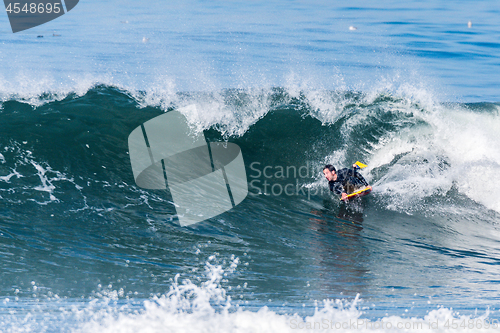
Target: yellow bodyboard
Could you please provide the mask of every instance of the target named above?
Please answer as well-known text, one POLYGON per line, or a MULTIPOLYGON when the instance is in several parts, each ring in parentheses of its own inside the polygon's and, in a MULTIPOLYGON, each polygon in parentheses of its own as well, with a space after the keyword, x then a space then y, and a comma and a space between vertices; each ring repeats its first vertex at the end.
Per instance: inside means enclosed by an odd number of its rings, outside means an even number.
MULTIPOLYGON (((372 191, 372 187, 370 186, 368 186, 361 189, 347 195, 347 199, 350 199, 359 196, 363 196, 368 194, 372 191)), ((341 198, 340 200, 342 200, 341 198)))
POLYGON ((366 166, 367 168, 367 165, 362 163, 358 161, 354 164, 356 165, 361 169, 365 168, 366 166))

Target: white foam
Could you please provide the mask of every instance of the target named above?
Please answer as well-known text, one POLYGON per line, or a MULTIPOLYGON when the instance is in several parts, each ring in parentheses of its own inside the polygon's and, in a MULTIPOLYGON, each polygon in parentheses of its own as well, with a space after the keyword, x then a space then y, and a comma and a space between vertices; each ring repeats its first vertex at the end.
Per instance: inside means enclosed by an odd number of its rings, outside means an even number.
POLYGON ((500 171, 500 141, 496 133, 500 125, 499 113, 475 112, 460 106, 436 105, 432 108, 423 110, 416 107, 410 107, 413 114, 412 121, 416 124, 420 121, 426 124, 408 126, 398 133, 389 133, 374 146, 369 163, 371 171, 385 166, 389 169, 375 184, 375 192, 386 195, 390 202, 388 208, 409 209, 419 203, 421 199, 436 195, 444 195, 454 187, 461 193, 491 209, 500 212, 500 198, 495 193, 500 184, 500 180, 496 176, 500 171))
POLYGON ((24 293, 16 289, 14 299, 4 298, 2 305, 16 310, 0 313, 0 320, 3 329, 8 332, 26 332, 67 331, 83 333, 102 332, 142 333, 169 332, 181 333, 200 332, 216 333, 251 332, 290 332, 376 332, 380 333, 407 332, 491 332, 493 327, 499 327, 499 321, 489 318, 490 312, 471 315, 461 315, 451 309, 440 307, 430 310, 424 317, 389 315, 375 319, 369 319, 369 309, 359 295, 353 300, 328 299, 318 302, 310 315, 300 315, 291 307, 273 310, 264 305, 259 308, 252 307, 252 310, 240 306, 228 296, 229 286, 224 287, 235 271, 239 263, 239 259, 233 256, 228 264, 218 264, 215 256, 210 256, 206 264, 202 282, 194 283, 177 275, 172 281, 169 292, 161 296, 154 296, 147 300, 138 308, 137 300, 133 300, 128 297, 130 293, 121 288, 113 291, 113 285, 99 286, 97 291, 87 300, 68 299, 48 292, 44 295, 44 291, 33 282, 26 290, 36 301, 23 301, 18 295, 24 293))
POLYGON ((12 170, 10 174, 4 176, 0 176, 0 181, 7 182, 5 183, 10 183, 11 178, 14 177, 19 178, 24 177, 16 170, 12 170))
POLYGON ((5 199, 14 202, 22 202, 26 199, 20 200, 19 195, 23 196, 28 191, 34 191, 48 193, 48 200, 45 201, 46 195, 38 196, 33 196, 27 199, 41 205, 45 205, 49 203, 59 203, 59 199, 55 196, 56 186, 57 182, 69 182, 75 186, 79 186, 74 181, 74 179, 59 171, 55 170, 46 162, 41 162, 37 160, 33 153, 29 150, 24 149, 24 145, 16 142, 11 142, 11 146, 5 147, 5 151, 13 154, 9 163, 5 162, 8 166, 9 174, 0 176, 0 180, 10 184, 9 188, 1 190, 6 192, 5 199), (17 181, 17 179, 24 178, 29 179, 38 177, 40 182, 38 185, 34 185, 30 180, 26 181, 17 181))
MULTIPOLYGON (((373 320, 365 319, 359 295, 352 301, 327 299, 318 304, 313 314, 309 316, 301 316, 297 314, 280 314, 264 306, 254 312, 234 305, 230 297, 226 295, 226 291, 220 283, 225 270, 219 265, 206 264, 206 273, 207 280, 198 286, 187 279, 180 283, 177 275, 168 293, 144 302, 144 310, 132 312, 128 310, 118 311, 111 309, 93 312, 90 319, 85 319, 76 332, 187 332, 212 332, 216 333, 233 332, 333 332, 463 332, 462 324, 472 332, 489 332, 491 328, 485 328, 485 324, 493 321, 488 318, 489 312, 475 317, 460 315, 447 308, 439 308, 431 311, 424 317, 412 317, 388 316, 373 320)), ((230 267, 237 268, 234 260, 230 267)))

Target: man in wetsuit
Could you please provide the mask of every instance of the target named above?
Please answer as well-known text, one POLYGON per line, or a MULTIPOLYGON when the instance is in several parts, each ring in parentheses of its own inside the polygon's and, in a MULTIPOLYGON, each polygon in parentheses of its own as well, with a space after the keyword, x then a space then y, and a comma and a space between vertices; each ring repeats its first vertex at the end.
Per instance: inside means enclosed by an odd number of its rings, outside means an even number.
POLYGON ((351 193, 364 186, 369 187, 368 183, 366 181, 357 171, 358 166, 354 164, 352 169, 343 168, 337 172, 335 168, 329 164, 324 167, 323 172, 326 178, 329 182, 329 186, 331 191, 341 195, 341 200, 346 200, 349 193, 351 193))

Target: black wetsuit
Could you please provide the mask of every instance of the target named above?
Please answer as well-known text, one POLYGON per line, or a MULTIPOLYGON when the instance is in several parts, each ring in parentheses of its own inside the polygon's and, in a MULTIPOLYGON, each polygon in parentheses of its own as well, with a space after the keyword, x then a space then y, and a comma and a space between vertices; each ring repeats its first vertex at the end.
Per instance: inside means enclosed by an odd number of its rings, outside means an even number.
POLYGON ((354 192, 358 188, 364 186, 368 186, 368 184, 364 178, 354 169, 350 169, 344 168, 336 172, 338 178, 334 181, 329 181, 330 190, 338 194, 346 193, 347 194, 354 192))

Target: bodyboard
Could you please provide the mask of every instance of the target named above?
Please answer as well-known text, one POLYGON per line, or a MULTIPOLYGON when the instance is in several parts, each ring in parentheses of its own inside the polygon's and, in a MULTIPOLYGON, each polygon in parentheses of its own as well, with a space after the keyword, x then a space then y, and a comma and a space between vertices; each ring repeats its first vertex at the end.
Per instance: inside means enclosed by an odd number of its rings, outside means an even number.
POLYGON ((347 195, 347 200, 351 199, 355 197, 360 197, 368 194, 372 191, 372 187, 371 186, 367 186, 354 192, 347 195))

